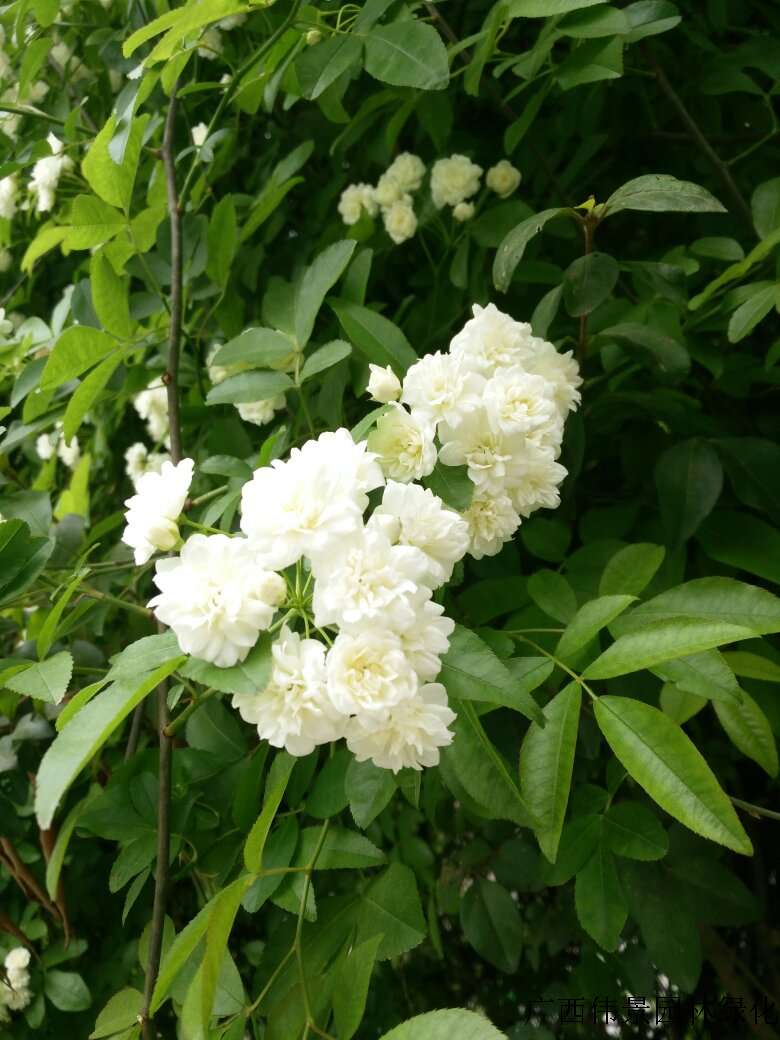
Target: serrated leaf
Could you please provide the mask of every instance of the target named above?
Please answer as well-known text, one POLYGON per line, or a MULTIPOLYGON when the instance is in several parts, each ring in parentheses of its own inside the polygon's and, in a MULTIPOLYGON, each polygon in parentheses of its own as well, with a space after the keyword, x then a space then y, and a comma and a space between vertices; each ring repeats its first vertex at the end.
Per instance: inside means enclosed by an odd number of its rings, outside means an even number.
POLYGON ((101 361, 118 348, 116 340, 99 330, 86 326, 74 325, 65 330, 57 341, 47 361, 41 377, 41 389, 55 389, 69 380, 75 378, 101 361))
POLYGON ((372 28, 365 41, 365 70, 376 79, 394 86, 411 87, 426 90, 438 90, 446 88, 449 77, 449 65, 446 49, 439 35, 433 27, 416 20, 404 20, 372 28))
POLYGON ((615 950, 628 914, 628 906, 617 872, 613 855, 601 842, 594 853, 582 869, 577 873, 575 885, 575 905, 578 918, 585 931, 603 948, 611 952, 615 950))
POLYGON ((637 599, 632 595, 609 595, 599 597, 584 604, 569 622, 557 645, 556 655, 564 659, 571 657, 585 646, 604 628, 637 599))
POLYGON ((655 814, 639 802, 625 801, 610 806, 604 816, 603 833, 603 842, 616 855, 637 860, 650 861, 664 858, 668 849, 668 838, 665 830, 655 814))
POLYGON ((253 327, 245 330, 238 336, 218 348, 213 357, 213 365, 228 366, 241 363, 262 367, 269 367, 292 356, 294 349, 292 341, 283 333, 273 329, 260 327, 253 327))
POLYGON ((743 690, 741 700, 737 703, 728 703, 721 701, 713 701, 713 706, 720 722, 733 744, 745 755, 759 764, 769 776, 775 778, 778 774, 778 754, 775 738, 768 720, 761 707, 743 690))
POLYGON ((519 962, 523 938, 523 926, 517 906, 508 891, 498 883, 481 878, 474 881, 462 897, 460 907, 460 920, 465 938, 483 958, 508 974, 516 971, 519 962))
POLYGON ((461 1009, 443 1009, 417 1016, 398 1026, 382 1036, 379 1040, 505 1040, 505 1035, 501 1033, 481 1014, 461 1009))
POLYGON ((73 667, 73 658, 69 652, 61 651, 45 661, 35 663, 5 680, 3 685, 16 693, 56 705, 61 701, 65 694, 71 678, 73 667))

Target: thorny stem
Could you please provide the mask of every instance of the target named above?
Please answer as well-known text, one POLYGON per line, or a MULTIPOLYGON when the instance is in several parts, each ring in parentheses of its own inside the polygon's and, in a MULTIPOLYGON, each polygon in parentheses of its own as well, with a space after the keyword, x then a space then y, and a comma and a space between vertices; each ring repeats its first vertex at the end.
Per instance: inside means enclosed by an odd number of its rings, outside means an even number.
POLYGON ((675 90, 650 45, 646 44, 644 49, 646 57, 660 88, 677 112, 689 135, 713 168, 731 197, 736 211, 753 236, 756 236, 751 211, 732 175, 727 164, 719 157, 675 90))
MULTIPOLYGON (((159 758, 157 844, 154 897, 143 1004, 140 1019, 145 1040, 153 1040, 155 1032, 150 1007, 159 969, 169 877, 172 740, 166 731, 169 721, 167 698, 167 683, 162 682, 157 691, 159 758)), ((175 465, 181 460, 182 453, 178 390, 178 376, 182 315, 182 244, 181 211, 177 190, 174 157, 174 137, 177 108, 178 80, 173 88, 165 123, 162 146, 162 158, 165 171, 171 238, 171 298, 168 361, 164 379, 167 391, 171 459, 175 465)))

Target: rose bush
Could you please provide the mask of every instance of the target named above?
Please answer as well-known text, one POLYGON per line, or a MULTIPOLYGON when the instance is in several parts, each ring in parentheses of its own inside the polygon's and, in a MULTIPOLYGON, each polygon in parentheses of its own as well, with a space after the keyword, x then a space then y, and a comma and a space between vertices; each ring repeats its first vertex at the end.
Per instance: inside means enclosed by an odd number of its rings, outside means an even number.
POLYGON ((693 12, 663 0, 610 5, 589 0, 511 0, 463 5, 371 0, 361 4, 192 0, 183 4, 16 0, 0 13, 0 374, 6 394, 0 450, 0 1037, 409 1040, 676 1035, 709 1013, 714 1035, 772 1035, 777 978, 775 843, 780 615, 777 282, 780 209, 776 130, 778 19, 762 5, 709 4, 693 12))

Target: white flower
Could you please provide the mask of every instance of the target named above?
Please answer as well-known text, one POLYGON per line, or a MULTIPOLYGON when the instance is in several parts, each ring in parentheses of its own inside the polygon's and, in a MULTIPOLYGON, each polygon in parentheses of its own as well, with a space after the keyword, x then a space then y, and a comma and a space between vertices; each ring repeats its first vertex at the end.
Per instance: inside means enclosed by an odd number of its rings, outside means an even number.
POLYGON ((158 619, 172 628, 183 651, 222 667, 229 667, 244 659, 255 644, 260 632, 269 628, 276 609, 286 597, 286 583, 281 576, 260 566, 255 553, 246 539, 219 534, 211 536, 195 534, 186 541, 179 556, 157 562, 154 581, 161 593, 149 602, 158 619))
POLYGON ((425 356, 411 366, 405 374, 401 399, 410 409, 414 418, 425 424, 437 424, 443 420, 456 426, 465 413, 477 407, 480 402, 485 380, 470 369, 456 356, 438 352, 425 356))
POLYGON ((530 374, 518 367, 498 369, 485 385, 484 392, 485 406, 494 425, 504 433, 521 433, 534 443, 559 444, 562 434, 562 422, 555 398, 553 385, 541 376, 530 374))
POLYGON ((530 444, 522 456, 520 472, 508 484, 507 489, 517 510, 522 516, 527 517, 535 510, 541 508, 557 508, 560 503, 559 487, 567 475, 567 470, 555 460, 552 450, 535 448, 530 444))
POLYGON ((500 550, 505 542, 511 539, 520 524, 521 520, 508 495, 502 492, 494 494, 485 489, 476 488, 470 506, 462 515, 468 526, 470 537, 469 554, 476 559, 496 555, 500 550))
POLYGON ((471 197, 479 190, 482 168, 471 161, 468 157, 459 154, 455 154, 447 158, 438 160, 433 166, 431 178, 431 193, 433 202, 438 210, 445 205, 455 206, 471 197))
POLYGON ((368 443, 370 450, 378 454, 383 471, 388 477, 404 482, 418 479, 431 473, 436 463, 436 450, 434 442, 434 429, 432 425, 426 424, 407 412, 401 405, 394 403, 388 412, 378 418, 374 431, 369 434, 368 443))
POLYGON ((135 80, 140 79, 143 74, 144 70, 144 66, 143 62, 129 71, 126 75, 128 80, 134 81, 135 80))
POLYGON ((343 735, 345 719, 336 709, 327 693, 324 644, 312 639, 303 639, 284 625, 272 649, 272 668, 270 680, 264 690, 249 694, 234 695, 232 701, 244 720, 256 726, 259 736, 275 747, 284 748, 293 756, 309 755, 317 745, 338 739, 343 735))
POLYGON ((73 160, 63 153, 63 143, 51 132, 46 139, 52 154, 39 159, 34 165, 29 185, 29 190, 36 200, 36 211, 41 213, 50 211, 54 206, 56 189, 62 173, 73 168, 73 160))
POLYGON ((0 49, 0 81, 10 78, 12 71, 12 64, 9 57, 4 50, 0 49))
POLYGON ((372 628, 353 633, 343 632, 338 635, 327 655, 328 693, 336 708, 343 714, 361 714, 365 712, 385 712, 401 701, 415 695, 418 685, 417 675, 405 655, 399 638, 393 631, 372 628))
POLYGON ((5 248, 0 248, 0 273, 4 273, 8 271, 12 265, 13 259, 11 252, 5 248))
POLYGON ((397 179, 387 170, 379 179, 374 190, 374 198, 377 204, 384 209, 389 207, 403 198, 406 193, 397 179))
POLYGON ((218 28, 223 31, 230 31, 244 24, 247 18, 246 14, 237 14, 222 18, 217 24, 218 28))
POLYGON ((133 400, 133 406, 141 419, 145 420, 148 433, 152 440, 159 443, 165 442, 169 434, 169 424, 167 390, 165 386, 161 385, 156 387, 149 387, 135 396, 133 400))
POLYGON ((175 466, 170 462, 163 463, 160 473, 148 472, 140 478, 137 487, 137 493, 125 502, 128 509, 125 515, 127 525, 122 536, 122 541, 133 549, 136 565, 147 563, 156 550, 168 551, 175 546, 180 536, 176 521, 183 509, 192 479, 194 464, 191 459, 184 459, 175 466))
POLYGON ((455 563, 465 555, 469 542, 468 527, 459 514, 445 506, 441 499, 430 490, 415 484, 403 484, 389 480, 384 490, 382 502, 375 510, 372 517, 389 516, 398 520, 398 531, 395 540, 399 543, 419 550, 424 554, 426 569, 421 582, 430 588, 436 588, 449 580, 455 563))
POLYGON ((346 727, 347 745, 359 762, 370 760, 377 766, 398 772, 402 768, 419 769, 423 766, 434 766, 438 764, 440 755, 439 749, 452 743, 453 735, 447 727, 456 719, 455 713, 449 708, 445 688, 436 682, 421 687, 417 696, 403 701, 391 710, 386 718, 366 714, 352 717, 346 727))
POLYGON ((43 461, 48 461, 54 456, 58 439, 56 433, 43 433, 36 439, 35 448, 38 457, 43 461))
POLYGON ((419 157, 409 152, 403 152, 396 157, 388 168, 385 175, 393 178, 398 185, 402 193, 409 193, 417 191, 420 187, 425 173, 425 165, 419 157))
POLYGON ((492 374, 496 367, 520 365, 526 367, 524 363, 532 349, 532 330, 529 324, 515 321, 492 303, 485 307, 475 304, 473 308, 473 316, 451 342, 450 351, 453 355, 460 358, 465 365, 488 376, 492 374))
POLYGON ((0 307, 0 337, 6 337, 13 332, 14 326, 12 321, 6 318, 6 313, 4 308, 0 307))
POLYGON ((127 449, 124 455, 126 465, 125 472, 135 487, 142 476, 148 472, 160 473, 163 465, 166 461, 170 461, 170 457, 166 454, 153 452, 151 454, 142 442, 136 442, 127 449))
POLYGON ((488 170, 486 177, 486 185, 500 197, 505 198, 512 194, 521 182, 521 172, 506 159, 502 159, 495 165, 488 170))
POLYGON ((59 440, 57 447, 57 454, 61 461, 71 470, 75 469, 80 459, 80 448, 78 440, 75 436, 67 443, 63 435, 59 440))
POLYGON ((370 377, 367 387, 367 392, 374 401, 384 404, 397 400, 401 393, 401 383, 397 376, 389 365, 384 368, 375 364, 369 364, 370 377))
POLYGON ((319 440, 307 442, 302 449, 293 448, 287 463, 275 459, 269 467, 258 469, 242 489, 241 526, 263 558, 275 569, 286 567, 305 555, 312 560, 322 554, 330 554, 361 529, 363 512, 368 504, 367 492, 384 483, 381 470, 364 442, 356 445, 346 429, 320 435, 319 440))
POLYGON ((0 179, 0 218, 10 220, 14 217, 17 207, 18 183, 15 175, 11 174, 0 179))
POLYGON ((473 203, 467 202, 459 202, 453 209, 453 216, 455 220, 462 223, 472 219, 475 213, 475 207, 473 203))
POLYGON ((220 32, 217 28, 212 26, 206 29, 199 38, 197 49, 197 54, 201 57, 208 60, 213 60, 221 54, 223 47, 222 37, 220 32))
POLYGON ((582 383, 579 367, 571 352, 559 353, 553 344, 537 337, 531 337, 527 356, 522 365, 528 372, 542 377, 552 384, 554 396, 562 419, 571 411, 575 410, 581 399, 579 388, 582 383))
POLYGON ((366 183, 358 183, 350 185, 342 191, 338 205, 338 211, 344 223, 350 226, 358 222, 364 210, 371 217, 375 216, 378 211, 378 206, 375 196, 374 188, 366 183))
POLYGON ((309 29, 304 38, 307 46, 314 46, 321 42, 322 38, 322 32, 317 29, 309 29))
POLYGON ((398 633, 404 653, 420 679, 424 681, 431 681, 436 678, 441 668, 441 656, 446 653, 449 647, 449 638, 454 630, 454 621, 444 615, 444 607, 430 599, 417 604, 417 609, 414 619, 398 633))
POLYGON ((201 122, 191 128, 191 137, 193 144, 196 148, 201 148, 205 142, 208 136, 208 127, 205 123, 201 122))
POLYGON ((37 80, 29 89, 29 96, 31 101, 36 104, 40 103, 47 95, 49 91, 49 86, 45 81, 37 80))
POLYGON ((416 615, 416 601, 428 591, 421 590, 419 583, 424 573, 425 562, 418 550, 392 544, 384 533, 376 527, 365 529, 350 540, 342 540, 329 555, 320 557, 312 566, 315 582, 313 601, 315 623, 321 627, 336 624, 343 628, 350 626, 378 625, 385 629, 402 629, 408 626, 416 615))
POLYGON ((466 414, 455 428, 444 422, 439 428, 439 436, 442 446, 438 455, 442 463, 449 466, 467 465, 469 478, 478 486, 487 486, 500 491, 505 483, 515 478, 520 471, 521 465, 520 459, 525 447, 525 438, 520 434, 506 434, 492 425, 486 408, 480 408, 466 414))
POLYGON ((73 51, 64 41, 60 40, 51 47, 49 55, 63 70, 72 57, 73 51))
POLYGON ((417 228, 417 218, 412 207, 410 196, 404 194, 402 198, 383 209, 383 221, 385 229, 392 240, 396 244, 400 244, 414 236, 417 228))
POLYGON ((22 1010, 30 1003, 32 996, 29 986, 30 978, 28 968, 31 957, 29 950, 20 946, 11 950, 5 957, 4 966, 8 982, 0 981, 0 1011, 6 1007, 12 1010, 22 1010))
POLYGON ((245 421, 260 426, 264 425, 271 421, 276 411, 285 407, 286 399, 284 395, 279 395, 275 397, 256 402, 244 403, 236 405, 239 415, 245 421))

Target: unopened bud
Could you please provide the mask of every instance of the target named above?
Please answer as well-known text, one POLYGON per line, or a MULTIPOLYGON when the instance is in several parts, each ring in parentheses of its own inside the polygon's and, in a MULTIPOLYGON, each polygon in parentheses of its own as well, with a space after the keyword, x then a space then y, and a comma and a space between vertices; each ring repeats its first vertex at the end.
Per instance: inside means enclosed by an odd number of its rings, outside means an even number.
POLYGON ((314 46, 322 41, 322 34, 320 30, 316 29, 311 29, 306 34, 305 41, 308 46, 314 46))

